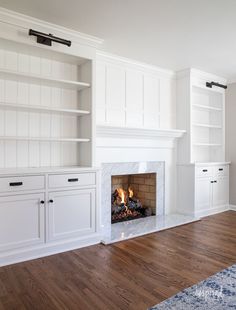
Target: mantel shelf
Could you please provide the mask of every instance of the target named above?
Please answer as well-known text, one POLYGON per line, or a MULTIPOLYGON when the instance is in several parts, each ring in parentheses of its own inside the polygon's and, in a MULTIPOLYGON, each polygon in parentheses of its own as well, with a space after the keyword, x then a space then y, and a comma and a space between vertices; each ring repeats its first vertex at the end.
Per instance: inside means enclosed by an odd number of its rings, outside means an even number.
POLYGON ((26 105, 14 103, 10 103, 0 102, 0 107, 5 107, 3 108, 9 109, 25 111, 45 112, 46 113, 66 114, 70 114, 71 115, 73 114, 79 116, 86 115, 90 114, 90 111, 84 110, 69 109, 59 108, 50 107, 42 106, 26 105))
POLYGON ((0 136, 0 140, 9 141, 31 141, 48 142, 78 142, 76 143, 83 142, 89 142, 90 140, 91 139, 81 138, 60 138, 54 137, 56 138, 50 137, 29 137, 11 136, 0 136))
POLYGON ((157 138, 169 138, 173 139, 180 138, 187 132, 185 130, 169 129, 152 129, 140 128, 122 127, 118 127, 103 125, 98 125, 97 128, 97 136, 102 137, 120 137, 125 138, 123 137, 130 138, 145 138, 147 139, 152 138, 150 139, 157 138))
POLYGON ((19 81, 19 80, 22 81, 39 84, 51 86, 81 90, 90 87, 90 85, 91 84, 82 82, 67 80, 59 79, 48 77, 41 76, 36 74, 19 72, 17 71, 13 71, 1 68, 0 71, 0 77, 2 77, 8 79, 19 81))

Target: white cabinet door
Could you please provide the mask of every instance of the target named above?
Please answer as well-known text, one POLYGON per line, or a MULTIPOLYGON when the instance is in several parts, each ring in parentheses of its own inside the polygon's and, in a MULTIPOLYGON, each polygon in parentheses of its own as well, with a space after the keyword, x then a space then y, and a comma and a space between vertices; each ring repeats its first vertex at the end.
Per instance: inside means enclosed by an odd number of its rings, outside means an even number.
POLYGON ((229 181, 228 177, 222 177, 224 178, 219 178, 215 179, 213 187, 213 207, 215 207, 223 205, 227 205, 229 202, 229 181))
POLYGON ((55 240, 63 238, 69 238, 78 237, 95 232, 95 189, 87 189, 83 190, 77 190, 69 191, 53 192, 49 193, 49 208, 48 212, 49 216, 48 228, 49 234, 48 236, 49 240, 55 240))
POLYGON ((44 242, 44 204, 39 202, 44 201, 44 194, 29 194, 27 195, 19 195, 3 197, 0 197, 0 251, 4 251, 10 249, 15 249, 21 247, 39 244, 44 242))
POLYGON ((212 186, 211 179, 207 178, 196 178, 195 198, 196 206, 196 212, 202 211, 206 210, 210 208, 212 203, 212 186))

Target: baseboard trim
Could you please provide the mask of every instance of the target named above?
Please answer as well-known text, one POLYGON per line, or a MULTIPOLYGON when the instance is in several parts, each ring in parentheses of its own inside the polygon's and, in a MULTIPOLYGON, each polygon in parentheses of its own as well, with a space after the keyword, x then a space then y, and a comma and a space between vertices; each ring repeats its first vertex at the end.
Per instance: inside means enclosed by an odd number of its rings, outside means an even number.
POLYGON ((94 234, 89 237, 71 240, 62 241, 51 243, 45 243, 41 245, 36 247, 32 247, 11 251, 4 253, 0 253, 0 267, 13 264, 31 260, 52 255, 85 247, 101 243, 101 234, 94 234))
POLYGON ((229 205, 229 210, 234 211, 236 211, 236 205, 229 205))
POLYGON ((221 206, 213 209, 209 209, 202 211, 196 213, 195 215, 202 218, 203 217, 204 217, 220 213, 230 210, 231 210, 229 205, 223 205, 225 206, 221 206))

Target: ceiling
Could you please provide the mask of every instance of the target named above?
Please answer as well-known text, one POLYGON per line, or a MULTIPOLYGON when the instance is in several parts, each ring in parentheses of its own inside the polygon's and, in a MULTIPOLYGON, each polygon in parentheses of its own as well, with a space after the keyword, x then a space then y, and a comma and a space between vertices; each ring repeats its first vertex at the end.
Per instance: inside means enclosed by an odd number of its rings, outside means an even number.
POLYGON ((0 6, 89 34, 104 39, 103 50, 111 53, 174 70, 179 70, 191 67, 217 74, 230 80, 236 80, 236 38, 235 34, 236 26, 236 0, 230 0, 102 0, 0 0, 0 6))

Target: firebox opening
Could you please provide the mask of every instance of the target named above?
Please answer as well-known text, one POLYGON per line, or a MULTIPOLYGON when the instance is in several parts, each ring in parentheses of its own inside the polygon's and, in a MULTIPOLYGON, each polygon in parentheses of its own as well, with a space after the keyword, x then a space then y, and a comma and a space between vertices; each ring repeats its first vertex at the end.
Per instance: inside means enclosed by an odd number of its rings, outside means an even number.
POLYGON ((111 177, 111 223, 114 223, 131 220, 149 216, 156 215, 156 173, 146 173, 142 174, 117 175, 111 177))

